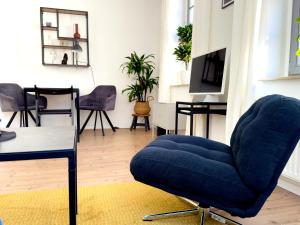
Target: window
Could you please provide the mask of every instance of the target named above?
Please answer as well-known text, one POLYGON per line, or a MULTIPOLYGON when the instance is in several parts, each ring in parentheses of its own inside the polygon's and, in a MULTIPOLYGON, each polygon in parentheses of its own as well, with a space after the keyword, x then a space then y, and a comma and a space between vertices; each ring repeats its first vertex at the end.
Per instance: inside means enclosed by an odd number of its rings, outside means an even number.
POLYGON ((188 9, 187 14, 187 24, 192 24, 193 20, 194 9, 195 1, 196 0, 188 0, 188 4, 187 11, 188 9))
POLYGON ((295 55, 296 52, 299 47, 300 49, 300 41, 297 42, 296 39, 299 35, 300 33, 299 29, 300 24, 296 22, 296 19, 300 17, 300 0, 294 0, 293 2, 293 6, 292 25, 291 36, 290 53, 289 72, 290 75, 295 75, 295 74, 299 75, 300 73, 300 57, 295 55))

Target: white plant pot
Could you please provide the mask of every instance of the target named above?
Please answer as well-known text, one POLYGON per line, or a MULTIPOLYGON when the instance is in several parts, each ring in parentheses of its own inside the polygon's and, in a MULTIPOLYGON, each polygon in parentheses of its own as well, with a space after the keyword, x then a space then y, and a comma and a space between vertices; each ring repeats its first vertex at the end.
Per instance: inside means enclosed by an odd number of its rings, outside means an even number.
POLYGON ((180 76, 181 84, 189 84, 190 80, 190 76, 191 72, 190 70, 182 70, 184 71, 180 71, 180 76))

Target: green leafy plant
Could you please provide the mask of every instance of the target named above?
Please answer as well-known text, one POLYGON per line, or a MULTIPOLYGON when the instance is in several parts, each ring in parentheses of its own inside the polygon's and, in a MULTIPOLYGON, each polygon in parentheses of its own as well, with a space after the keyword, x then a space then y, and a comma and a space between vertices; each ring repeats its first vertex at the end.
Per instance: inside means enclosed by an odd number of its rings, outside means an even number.
POLYGON ((134 83, 130 85, 121 92, 123 93, 127 93, 129 102, 135 101, 147 101, 147 94, 152 92, 153 88, 158 85, 158 77, 153 77, 153 72, 155 68, 155 63, 154 65, 153 59, 155 58, 153 54, 147 55, 144 54, 140 56, 134 51, 130 56, 126 57, 127 61, 121 65, 122 72, 126 72, 131 79, 132 79, 134 83))
MULTIPOLYGON (((300 56, 300 48, 298 48, 295 54, 296 56, 300 56)), ((300 24, 300 17, 299 17, 297 18, 296 19, 296 23, 300 24)), ((297 43, 298 42, 300 41, 300 34, 299 34, 296 39, 297 43)))
POLYGON ((176 47, 173 54, 176 56, 176 60, 184 62, 186 70, 188 70, 188 66, 190 61, 191 61, 192 41, 192 34, 193 28, 191 24, 184 26, 177 27, 177 33, 179 44, 178 42, 178 47, 176 47))

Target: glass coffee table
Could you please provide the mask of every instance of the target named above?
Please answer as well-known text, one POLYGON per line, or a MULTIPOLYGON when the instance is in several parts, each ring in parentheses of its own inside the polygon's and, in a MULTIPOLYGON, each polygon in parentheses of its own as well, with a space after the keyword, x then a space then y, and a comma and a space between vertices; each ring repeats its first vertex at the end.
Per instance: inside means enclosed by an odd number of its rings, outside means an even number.
POLYGON ((16 138, 5 142, 0 142, 0 161, 34 160, 42 159, 61 158, 68 158, 68 172, 69 204, 69 209, 70 225, 76 225, 77 203, 77 136, 75 127, 27 127, 23 128, 4 129, 12 132, 12 130, 16 132, 16 138))

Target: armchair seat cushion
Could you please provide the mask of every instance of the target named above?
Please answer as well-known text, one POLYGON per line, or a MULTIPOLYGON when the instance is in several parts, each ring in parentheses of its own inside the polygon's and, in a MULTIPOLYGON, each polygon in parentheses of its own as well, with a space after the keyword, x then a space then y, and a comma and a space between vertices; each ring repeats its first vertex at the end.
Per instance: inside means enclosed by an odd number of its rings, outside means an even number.
POLYGON ((131 171, 136 180, 156 187, 177 195, 195 200, 204 205, 217 207, 221 206, 227 208, 236 208, 237 204, 241 208, 245 208, 257 198, 256 193, 244 185, 235 167, 230 147, 221 143, 198 137, 166 135, 158 138, 147 146, 134 157, 131 163, 131 171), (213 203, 210 199, 214 199, 213 203))

